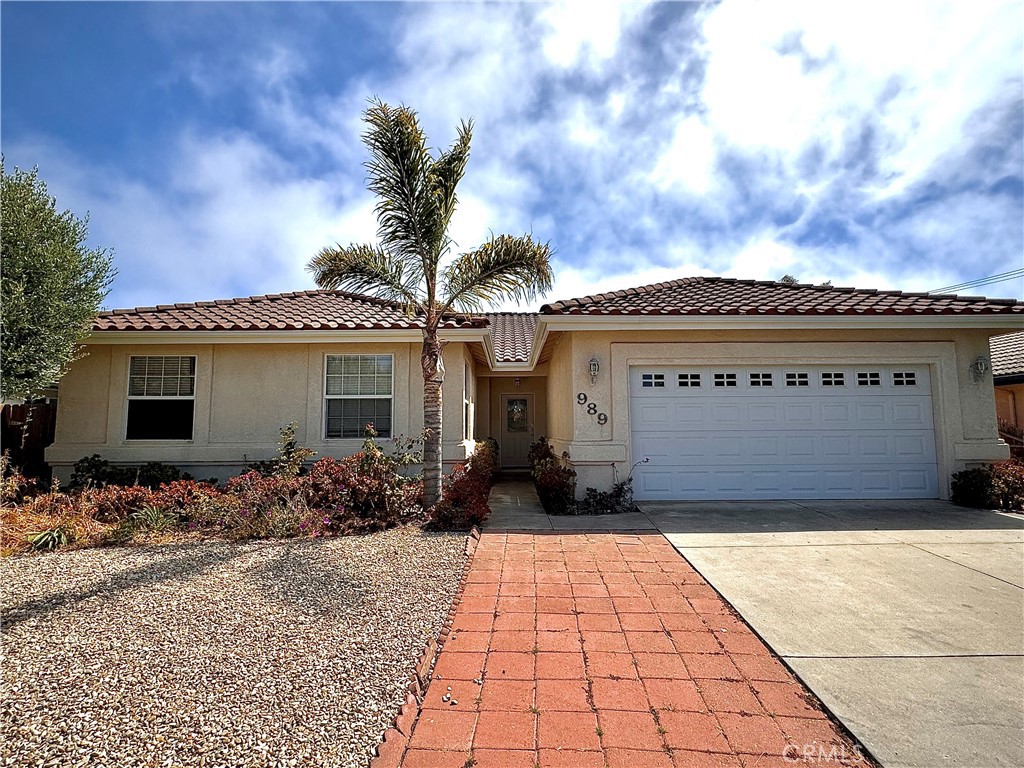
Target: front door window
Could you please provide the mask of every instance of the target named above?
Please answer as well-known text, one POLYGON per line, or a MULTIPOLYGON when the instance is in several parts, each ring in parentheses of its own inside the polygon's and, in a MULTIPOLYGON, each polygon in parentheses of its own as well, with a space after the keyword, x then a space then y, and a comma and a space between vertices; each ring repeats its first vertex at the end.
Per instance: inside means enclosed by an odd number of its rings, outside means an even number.
POLYGON ((507 401, 507 424, 506 428, 508 433, 522 432, 526 432, 528 428, 527 409, 527 403, 525 398, 509 398, 507 401))

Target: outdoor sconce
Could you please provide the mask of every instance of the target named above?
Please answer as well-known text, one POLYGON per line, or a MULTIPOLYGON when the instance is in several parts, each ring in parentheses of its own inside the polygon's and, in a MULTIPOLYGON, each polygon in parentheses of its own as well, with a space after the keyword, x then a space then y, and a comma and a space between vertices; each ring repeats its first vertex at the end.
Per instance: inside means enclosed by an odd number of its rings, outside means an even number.
POLYGON ((521 378, 517 377, 515 378, 514 379, 514 385, 517 389, 520 387, 521 383, 521 378))
POLYGON ((969 369, 972 379, 975 383, 980 383, 990 368, 989 361, 983 356, 979 355, 974 362, 970 364, 969 369))
POLYGON ((599 363, 596 357, 592 357, 589 362, 589 370, 592 384, 596 384, 596 379, 600 368, 599 363))

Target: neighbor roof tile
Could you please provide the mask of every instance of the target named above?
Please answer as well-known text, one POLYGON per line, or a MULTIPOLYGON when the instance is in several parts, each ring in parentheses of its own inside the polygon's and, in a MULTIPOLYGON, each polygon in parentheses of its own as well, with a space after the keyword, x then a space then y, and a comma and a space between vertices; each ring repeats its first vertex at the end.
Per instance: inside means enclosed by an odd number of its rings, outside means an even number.
POLYGON ((1024 331, 991 338, 989 343, 993 376, 1007 376, 1024 374, 1024 331))

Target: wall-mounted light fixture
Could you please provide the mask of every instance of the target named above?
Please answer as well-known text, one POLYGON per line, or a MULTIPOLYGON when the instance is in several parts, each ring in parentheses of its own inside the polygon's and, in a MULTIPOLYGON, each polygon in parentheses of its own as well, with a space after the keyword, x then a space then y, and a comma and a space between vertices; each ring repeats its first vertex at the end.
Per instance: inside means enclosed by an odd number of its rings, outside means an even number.
POLYGON ((981 355, 980 355, 970 364, 969 369, 972 379, 976 383, 981 382, 990 368, 990 364, 987 358, 981 355))
POLYGON ((520 387, 521 383, 521 379, 520 377, 516 377, 515 379, 514 377, 514 385, 517 389, 520 387))
POLYGON ((589 362, 589 370, 592 384, 595 384, 596 382, 597 375, 600 369, 600 365, 596 357, 592 357, 589 362))

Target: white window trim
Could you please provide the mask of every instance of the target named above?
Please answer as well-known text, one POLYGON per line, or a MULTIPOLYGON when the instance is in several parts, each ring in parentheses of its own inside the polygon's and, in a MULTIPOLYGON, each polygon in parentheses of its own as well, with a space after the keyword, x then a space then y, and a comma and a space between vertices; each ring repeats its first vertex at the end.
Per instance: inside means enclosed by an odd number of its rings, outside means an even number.
POLYGON ((124 408, 124 442, 133 444, 150 443, 192 443, 195 439, 195 406, 193 410, 192 438, 128 438, 128 421, 130 402, 134 400, 191 400, 195 403, 198 377, 198 355, 169 355, 165 354, 147 355, 128 354, 125 384, 126 392, 126 400, 124 408), (193 395, 131 395, 131 363, 134 358, 150 358, 152 357, 168 357, 191 358, 193 362, 193 395))
POLYGON ((327 400, 356 399, 384 399, 384 396, 378 394, 366 395, 329 395, 327 391, 328 357, 361 357, 370 356, 391 358, 391 367, 390 394, 386 396, 390 403, 390 434, 386 439, 391 439, 395 434, 394 424, 395 358, 394 353, 371 353, 325 353, 323 360, 322 390, 323 398, 323 409, 321 421, 321 433, 323 441, 362 440, 363 436, 353 437, 328 437, 327 432, 327 419, 328 415, 327 400))

